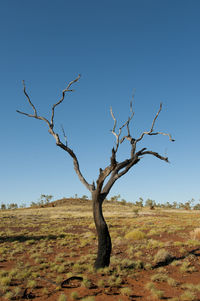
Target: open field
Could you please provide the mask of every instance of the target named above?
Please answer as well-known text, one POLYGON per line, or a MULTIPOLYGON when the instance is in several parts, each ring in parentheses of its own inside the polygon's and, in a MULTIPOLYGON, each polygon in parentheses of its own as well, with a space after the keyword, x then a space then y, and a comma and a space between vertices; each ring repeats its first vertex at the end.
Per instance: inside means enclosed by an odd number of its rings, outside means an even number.
POLYGON ((66 200, 63 204, 59 203, 54 207, 23 209, 0 211, 0 300, 22 300, 26 299, 58 301, 71 300, 105 300, 136 300, 140 301, 151 300, 162 300, 181 301, 200 300, 200 228, 200 211, 167 210, 161 209, 149 210, 145 208, 136 212, 134 205, 106 202, 104 206, 104 213, 111 235, 113 247, 110 267, 96 272, 92 269, 97 248, 97 243, 92 214, 91 201, 66 200))

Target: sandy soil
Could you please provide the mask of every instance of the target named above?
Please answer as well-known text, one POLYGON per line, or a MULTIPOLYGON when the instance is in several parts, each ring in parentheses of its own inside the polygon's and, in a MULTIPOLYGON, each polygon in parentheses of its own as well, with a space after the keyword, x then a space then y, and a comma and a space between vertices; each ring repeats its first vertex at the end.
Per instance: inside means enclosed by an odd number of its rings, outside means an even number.
POLYGON ((157 210, 151 211, 143 208, 135 215, 133 206, 107 203, 104 207, 105 216, 111 233, 113 247, 110 267, 98 272, 93 271, 93 265, 97 248, 96 234, 91 212, 91 204, 88 200, 82 203, 71 201, 67 203, 55 205, 55 207, 28 209, 21 209, 9 211, 0 211, 0 300, 22 300, 26 299, 55 301, 74 300, 81 300, 90 296, 90 300, 104 301, 109 300, 162 300, 181 301, 200 300, 200 231, 193 232, 200 226, 200 213, 192 211, 157 210))

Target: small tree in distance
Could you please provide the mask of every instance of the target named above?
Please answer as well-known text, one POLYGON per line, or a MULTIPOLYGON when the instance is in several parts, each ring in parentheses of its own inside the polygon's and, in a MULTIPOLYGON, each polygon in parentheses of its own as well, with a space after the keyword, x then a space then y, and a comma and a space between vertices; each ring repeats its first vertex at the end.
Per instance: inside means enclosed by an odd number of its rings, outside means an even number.
POLYGON ((71 86, 80 79, 80 74, 78 77, 69 83, 66 89, 63 90, 61 99, 52 106, 51 113, 51 118, 49 119, 39 115, 35 107, 26 91, 26 87, 23 80, 24 93, 26 98, 33 110, 33 114, 26 113, 18 110, 16 111, 19 113, 29 117, 44 121, 48 126, 49 133, 53 136, 56 141, 56 145, 68 153, 71 157, 73 161, 75 171, 81 181, 90 192, 91 194, 93 205, 93 215, 98 237, 98 248, 97 257, 94 265, 95 269, 103 268, 110 265, 110 257, 112 246, 109 231, 103 215, 102 206, 103 203, 116 181, 123 176, 135 165, 141 160, 144 155, 152 155, 161 160, 168 162, 168 158, 163 156, 156 152, 149 150, 146 148, 137 149, 138 143, 147 135, 151 136, 160 135, 164 135, 169 137, 170 141, 174 141, 170 134, 162 132, 155 132, 154 127, 156 120, 162 109, 162 102, 153 122, 149 131, 145 131, 137 138, 133 138, 131 135, 129 125, 134 115, 131 100, 130 107, 130 115, 125 123, 119 128, 117 133, 116 128, 117 122, 111 107, 110 111, 114 124, 112 132, 116 139, 116 143, 111 152, 110 164, 103 169, 99 168, 99 174, 96 182, 88 183, 86 179, 83 175, 80 169, 79 162, 75 153, 68 145, 64 130, 63 132, 65 140, 65 145, 61 140, 59 134, 54 131, 54 118, 55 108, 62 103, 67 92, 72 92, 71 86), (124 142, 126 139, 130 145, 130 157, 120 162, 117 161, 117 154, 120 144, 124 142), (122 131, 125 127, 127 131, 127 134, 121 137, 122 131), (106 185, 104 183, 107 178, 106 185))
POLYGON ((6 205, 5 204, 1 204, 1 210, 6 210, 6 205))
POLYGON ((49 204, 53 197, 54 196, 50 195, 41 194, 40 199, 40 205, 44 205, 49 204))

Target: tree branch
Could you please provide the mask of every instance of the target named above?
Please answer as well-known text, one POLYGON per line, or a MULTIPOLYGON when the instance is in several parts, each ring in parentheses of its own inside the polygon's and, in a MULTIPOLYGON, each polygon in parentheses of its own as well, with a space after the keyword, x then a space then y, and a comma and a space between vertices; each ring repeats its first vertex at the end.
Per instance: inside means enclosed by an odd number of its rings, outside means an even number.
POLYGON ((152 123, 152 125, 150 131, 151 132, 152 132, 155 124, 155 122, 158 116, 162 109, 162 103, 161 101, 159 109, 152 123))
POLYGON ((60 141, 56 143, 57 145, 58 146, 67 152, 68 152, 68 153, 73 159, 74 169, 78 176, 80 181, 84 184, 87 189, 91 192, 94 190, 94 186, 93 184, 89 184, 84 177, 81 172, 80 169, 78 160, 75 154, 72 149, 65 145, 61 142, 60 141))
POLYGON ((137 156, 135 158, 131 160, 129 164, 123 169, 125 170, 122 170, 119 174, 118 172, 117 179, 119 178, 128 172, 132 166, 136 165, 140 160, 137 156))
POLYGON ((146 154, 150 154, 160 159, 161 160, 166 161, 164 162, 170 163, 168 159, 168 157, 165 157, 156 152, 152 151, 143 151, 138 155, 141 156, 146 154))
POLYGON ((103 193, 107 195, 115 182, 119 178, 127 173, 134 165, 138 163, 143 155, 149 154, 154 156, 163 161, 168 162, 168 158, 163 156, 156 152, 150 151, 143 148, 137 152, 136 151, 137 142, 141 141, 145 135, 161 135, 168 136, 171 141, 175 141, 170 134, 162 132, 154 132, 155 123, 162 109, 162 103, 161 103, 158 111, 153 120, 150 130, 142 133, 138 139, 134 139, 131 135, 129 126, 134 114, 131 100, 130 105, 130 115, 127 120, 119 129, 118 134, 116 133, 116 129, 117 121, 114 115, 111 106, 110 112, 114 122, 113 129, 111 130, 112 134, 116 137, 116 146, 112 148, 112 154, 110 160, 110 165, 103 170, 100 168, 99 172, 99 176, 96 182, 97 186, 95 188, 95 183, 89 184, 83 176, 80 170, 78 159, 72 149, 68 147, 67 140, 63 126, 62 129, 66 145, 61 142, 58 134, 54 132, 54 115, 56 106, 62 103, 65 97, 66 92, 70 92, 74 90, 70 89, 73 84, 79 80, 80 74, 76 79, 72 81, 68 84, 67 88, 62 91, 62 98, 56 103, 52 107, 51 119, 50 121, 44 117, 38 116, 37 111, 35 107, 31 101, 26 89, 24 81, 23 82, 24 89, 24 93, 29 103, 32 108, 34 113, 30 114, 17 110, 17 112, 26 116, 34 118, 45 121, 49 128, 49 133, 55 138, 57 146, 58 146, 67 152, 71 156, 73 160, 74 168, 80 180, 86 187, 86 188, 92 192, 95 190, 99 193, 103 193), (125 139, 130 142, 131 146, 130 158, 123 161, 119 163, 116 160, 116 154, 118 150, 119 146, 125 139), (120 141, 120 136, 124 127, 128 128, 127 129, 127 135, 124 135, 120 141), (103 187, 105 179, 110 176, 108 181, 104 187, 103 187))
MULTIPOLYGON (((117 163, 116 167, 113 169, 111 174, 110 178, 106 184, 103 188, 103 193, 104 193, 108 194, 111 188, 115 182, 121 175, 119 176, 118 172, 122 169, 130 165, 133 160, 129 159, 125 160, 119 163, 117 163)), ((127 169, 126 173, 128 171, 127 169)))
POLYGON ((103 193, 108 193, 115 182, 118 179, 122 176, 126 174, 133 166, 139 162, 141 158, 140 157, 146 154, 150 154, 153 155, 161 160, 164 160, 165 162, 169 162, 167 157, 162 156, 156 152, 146 150, 146 148, 143 148, 136 153, 136 148, 137 142, 138 142, 143 139, 144 135, 157 135, 159 134, 164 135, 169 137, 170 141, 174 141, 171 136, 170 134, 161 132, 153 132, 154 130, 155 123, 162 109, 162 103, 160 103, 160 106, 158 111, 156 115, 153 120, 150 130, 147 132, 143 132, 139 138, 138 139, 134 139, 131 135, 129 126, 130 122, 134 115, 134 112, 132 106, 132 102, 131 100, 130 107, 131 114, 130 116, 126 122, 119 128, 119 132, 117 135, 116 130, 116 126, 117 122, 112 110, 112 108, 110 109, 111 115, 114 121, 114 125, 112 131, 116 138, 116 148, 112 148, 111 167, 113 161, 115 162, 115 166, 111 173, 110 178, 107 183, 104 187, 103 189, 103 193), (116 163, 116 153, 118 149, 119 145, 119 143, 124 143, 122 142, 126 139, 130 142, 131 146, 131 148, 130 159, 127 159, 120 163, 116 163), (121 135, 122 128, 126 126, 127 128, 127 135, 123 136, 121 140, 119 140, 120 135, 121 135))
MULTIPOLYGON (((125 126, 126 124, 127 130, 127 135, 124 136, 120 141, 120 143, 124 143, 122 142, 126 139, 132 144, 134 139, 132 137, 130 134, 130 131, 129 124, 134 115, 134 112, 132 106, 132 100, 130 103, 130 109, 131 115, 129 116, 127 122, 123 125, 125 126)), ((133 96, 134 98, 134 95, 133 96)))
POLYGON ((110 112, 112 117, 114 121, 113 129, 111 130, 112 134, 116 137, 116 145, 115 149, 113 148, 115 153, 117 152, 119 144, 119 137, 121 133, 120 128, 119 130, 119 134, 118 134, 115 132, 116 128, 116 126, 117 122, 112 110, 112 107, 110 107, 110 112))
POLYGON ((71 86, 72 85, 79 80, 81 75, 79 74, 77 78, 72 81, 68 84, 67 88, 62 91, 62 98, 56 103, 52 106, 52 110, 51 123, 50 122, 52 129, 54 126, 54 113, 55 107, 59 105, 59 104, 63 102, 65 95, 66 92, 72 92, 75 90, 69 89, 71 86))
POLYGON ((30 114, 17 110, 15 111, 17 112, 24 115, 28 117, 36 118, 36 119, 45 121, 48 125, 50 129, 51 128, 50 123, 45 117, 38 116, 37 112, 35 107, 31 101, 29 96, 27 92, 26 91, 25 81, 23 79, 23 88, 24 86, 23 90, 26 97, 28 101, 32 108, 33 108, 34 114, 30 114))
POLYGON ((130 133, 129 124, 134 115, 134 112, 132 106, 132 100, 130 103, 130 110, 131 114, 128 118, 126 122, 119 128, 119 133, 117 134, 115 130, 116 130, 116 126, 117 122, 112 110, 112 106, 110 109, 110 112, 112 117, 114 121, 114 125, 112 131, 111 129, 112 134, 116 137, 116 143, 115 154, 117 151, 119 146, 119 142, 121 144, 125 139, 129 140, 132 143, 133 138, 131 137, 130 133), (122 130, 126 125, 127 129, 128 135, 123 137, 121 140, 119 140, 122 130))
MULTIPOLYGON (((132 118, 134 114, 132 107, 132 102, 131 100, 130 107, 131 115, 128 119, 119 129, 119 133, 117 134, 115 130, 116 130, 116 124, 117 122, 112 110, 112 106, 110 109, 110 112, 112 117, 114 121, 114 125, 112 131, 112 132, 116 138, 117 142, 116 143, 116 148, 113 147, 112 150, 112 155, 110 159, 110 166, 106 167, 104 170, 100 169, 99 178, 98 176, 97 184, 97 188, 100 192, 101 190, 104 182, 106 178, 110 175, 112 171, 116 171, 112 174, 115 176, 119 169, 123 168, 124 167, 120 167, 125 164, 126 166, 128 164, 130 160, 126 160, 123 162, 118 164, 116 160, 116 153, 118 149, 119 145, 119 138, 123 127, 127 125, 128 135, 129 136, 130 136, 129 125, 129 123, 132 118)), ((133 153, 134 145, 131 153, 133 153)), ((111 178, 113 177, 112 175, 111 178)))
POLYGON ((141 134, 141 135, 137 140, 136 138, 136 143, 142 140, 145 134, 146 135, 159 135, 157 134, 168 136, 170 141, 174 142, 175 141, 169 133, 157 132, 153 132, 155 123, 162 109, 162 103, 160 103, 160 106, 158 111, 154 119, 153 120, 152 125, 150 130, 146 132, 146 131, 141 134))
POLYGON ((107 195, 117 179, 117 175, 115 171, 114 170, 111 174, 110 178, 106 184, 103 188, 102 193, 107 195))
POLYGON ((74 91, 69 89, 73 83, 77 82, 79 80, 80 76, 80 74, 76 79, 70 82, 65 90, 63 90, 63 94, 61 99, 56 103, 55 103, 52 108, 51 123, 48 119, 44 118, 46 117, 38 116, 37 111, 35 107, 31 101, 26 89, 24 81, 23 82, 24 89, 24 93, 29 103, 33 109, 34 113, 35 114, 30 114, 17 110, 17 112, 24 115, 28 117, 36 118, 36 119, 45 121, 47 124, 49 128, 49 133, 55 138, 57 146, 58 146, 63 149, 73 158, 74 168, 80 180, 86 187, 86 188, 92 192, 95 189, 94 184, 89 184, 83 176, 80 170, 78 159, 72 149, 62 143, 58 134, 54 132, 53 128, 54 126, 54 113, 55 107, 61 103, 64 99, 66 91, 67 92, 72 91, 74 91))
POLYGON ((25 81, 24 80, 22 81, 23 85, 24 89, 23 88, 24 93, 27 98, 29 103, 32 107, 34 111, 34 116, 37 116, 37 112, 35 107, 31 101, 29 96, 26 91, 25 81))
POLYGON ((99 176, 96 182, 97 184, 97 192, 99 192, 100 193, 102 189, 105 179, 109 176, 113 169, 113 167, 111 166, 107 166, 103 171, 100 167, 99 174, 99 176))
POLYGON ((63 126, 61 124, 61 127, 63 134, 65 142, 66 147, 67 145, 67 139, 63 126))
POLYGON ((50 128, 50 122, 44 117, 36 115, 29 114, 18 110, 16 110, 16 112, 26 116, 29 117, 36 118, 36 119, 45 121, 48 125, 50 128))

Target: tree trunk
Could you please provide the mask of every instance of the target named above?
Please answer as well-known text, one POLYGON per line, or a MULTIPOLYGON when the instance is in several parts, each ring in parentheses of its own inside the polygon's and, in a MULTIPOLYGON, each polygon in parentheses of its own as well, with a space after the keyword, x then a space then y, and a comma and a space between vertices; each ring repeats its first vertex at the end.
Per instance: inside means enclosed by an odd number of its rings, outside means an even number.
POLYGON ((105 220, 104 219, 102 209, 102 204, 105 198, 100 194, 94 193, 92 194, 93 206, 93 212, 94 220, 96 227, 98 238, 98 251, 96 260, 94 266, 95 269, 103 268, 110 265, 110 256, 112 247, 111 240, 108 228, 105 220))

